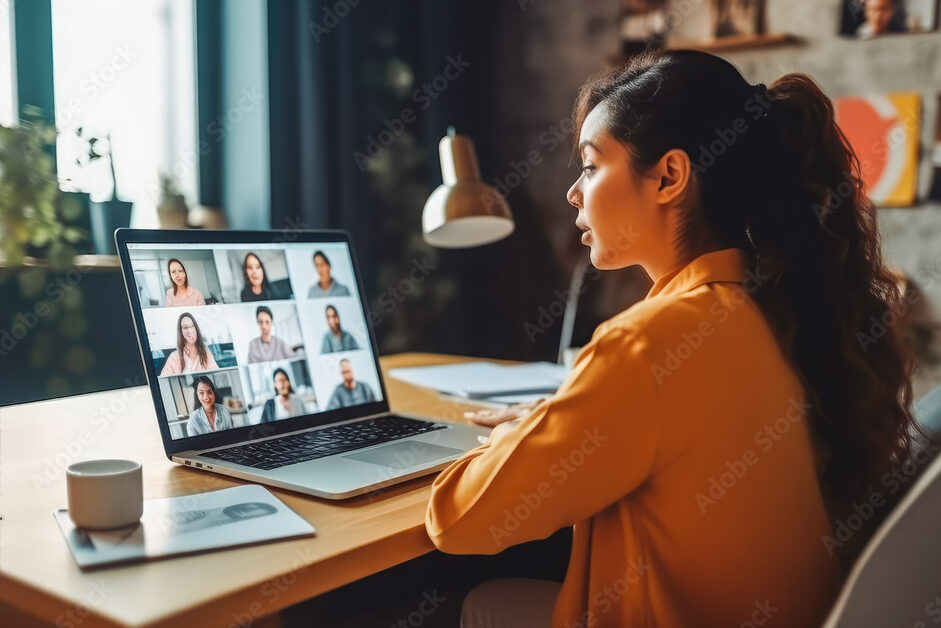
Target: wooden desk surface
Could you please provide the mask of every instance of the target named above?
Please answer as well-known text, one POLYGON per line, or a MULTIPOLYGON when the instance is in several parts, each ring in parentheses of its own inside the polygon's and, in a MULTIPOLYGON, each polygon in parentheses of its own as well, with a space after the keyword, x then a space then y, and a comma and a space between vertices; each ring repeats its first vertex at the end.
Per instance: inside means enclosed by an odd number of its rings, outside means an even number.
MULTIPOLYGON (((164 455, 148 387, 134 388, 0 408, 0 603, 62 626, 96 626, 243 625, 293 604, 419 556, 434 549, 424 530, 424 515, 432 476, 413 480, 374 494, 336 503, 278 489, 269 489, 319 530, 314 537, 83 573, 75 564, 52 515, 54 509, 66 507, 65 468, 74 461, 96 458, 130 458, 142 462, 145 500, 220 489, 244 483, 239 480, 172 464, 164 455)), ((470 359, 430 354, 403 354, 381 358, 392 410, 461 421, 469 405, 443 400, 436 394, 387 377, 388 368, 462 361, 470 359)))

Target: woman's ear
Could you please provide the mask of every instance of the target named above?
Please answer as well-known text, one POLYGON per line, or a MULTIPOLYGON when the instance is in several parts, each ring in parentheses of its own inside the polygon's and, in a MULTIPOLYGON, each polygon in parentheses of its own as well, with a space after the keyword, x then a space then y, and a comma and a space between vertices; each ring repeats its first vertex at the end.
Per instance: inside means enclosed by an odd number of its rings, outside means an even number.
POLYGON ((681 149, 670 149, 660 159, 654 168, 654 174, 658 180, 657 201, 662 204, 671 204, 684 197, 687 192, 691 175, 691 162, 687 153, 681 149))

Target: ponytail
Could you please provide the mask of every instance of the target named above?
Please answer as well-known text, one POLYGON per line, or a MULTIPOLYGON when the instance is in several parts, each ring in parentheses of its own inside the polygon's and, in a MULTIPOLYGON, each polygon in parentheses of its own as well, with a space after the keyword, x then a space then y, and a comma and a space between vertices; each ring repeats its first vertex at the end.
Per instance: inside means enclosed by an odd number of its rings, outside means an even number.
POLYGON ((680 240, 692 252, 706 241, 745 250, 756 286, 751 296, 763 312, 814 406, 809 415, 813 432, 826 451, 821 485, 833 513, 857 500, 867 500, 884 473, 907 458, 916 424, 912 413, 911 358, 890 322, 903 312, 902 294, 881 255, 875 207, 862 191, 859 162, 835 120, 831 102, 809 76, 795 73, 782 76, 769 87, 748 84, 735 67, 718 57, 697 51, 648 52, 632 59, 627 66, 593 78, 581 88, 573 116, 577 130, 593 107, 605 103, 610 133, 628 146, 635 168, 646 170, 669 149, 683 148, 692 160, 698 197, 686 208, 680 240), (886 330, 875 337, 872 329, 886 330))

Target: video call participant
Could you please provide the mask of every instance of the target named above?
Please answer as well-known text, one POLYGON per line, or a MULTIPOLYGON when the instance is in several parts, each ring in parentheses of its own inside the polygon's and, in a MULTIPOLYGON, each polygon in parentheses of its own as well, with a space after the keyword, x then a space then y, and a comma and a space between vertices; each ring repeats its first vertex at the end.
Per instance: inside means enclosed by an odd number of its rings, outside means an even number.
POLYGON ((249 342, 248 363, 255 363, 290 358, 295 356, 294 350, 282 339, 273 335, 273 318, 271 310, 266 306, 259 306, 256 311, 256 319, 261 336, 253 339, 249 342))
POLYGON ((259 257, 255 254, 251 252, 246 255, 242 265, 243 271, 244 286, 240 296, 242 302, 249 302, 282 298, 273 287, 268 280, 264 267, 259 257))
POLYGON ((169 307, 180 306, 201 306, 206 305, 205 299, 200 291, 194 287, 189 285, 187 272, 181 261, 175 258, 171 258, 167 264, 168 274, 171 281, 171 288, 167 290, 165 301, 165 306, 169 307))
POLYGON ((336 281, 331 274, 331 265, 328 258, 323 252, 318 250, 313 255, 313 262, 320 281, 309 288, 308 298, 318 298, 332 296, 350 296, 350 290, 344 285, 336 281))
POLYGON ((160 375, 170 375, 196 371, 211 370, 219 368, 203 339, 200 329, 193 316, 189 312, 184 312, 178 317, 177 328, 177 349, 170 354, 161 371, 160 375))
POLYGON ((370 386, 363 382, 356 381, 354 377, 354 370, 349 360, 343 359, 340 363, 341 374, 343 378, 343 382, 337 386, 333 393, 329 403, 326 409, 329 410, 375 401, 375 396, 370 386))
POLYGON ((221 404, 217 403, 218 395, 212 380, 208 376, 202 375, 195 378, 193 385, 194 389, 194 405, 198 407, 191 413, 186 425, 187 435, 191 436, 216 432, 233 428, 234 423, 227 409, 221 404))
POLYGON ((333 305, 328 305, 325 310, 326 318, 328 325, 330 329, 324 334, 322 344, 321 353, 330 353, 342 351, 358 350, 359 346, 355 338, 348 332, 341 328, 338 312, 333 305))
MULTIPOLYGON (((299 416, 309 413, 303 401, 295 394, 288 375, 284 369, 278 368, 273 372, 273 377, 276 396, 265 403, 261 416, 261 422, 264 423, 295 416, 299 416)), ((317 411, 316 404, 311 411, 317 411)))

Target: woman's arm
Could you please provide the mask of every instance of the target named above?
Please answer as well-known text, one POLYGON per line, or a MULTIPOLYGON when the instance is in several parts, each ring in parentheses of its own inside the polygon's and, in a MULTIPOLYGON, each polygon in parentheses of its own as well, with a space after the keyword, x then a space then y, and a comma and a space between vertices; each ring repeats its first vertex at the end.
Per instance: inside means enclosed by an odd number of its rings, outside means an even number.
POLYGON ((651 472, 659 441, 658 393, 649 364, 647 341, 624 328, 610 328, 599 332, 580 354, 573 371, 554 396, 540 404, 515 428, 496 433, 488 444, 470 451, 435 478, 426 518, 426 529, 438 549, 454 553, 496 553, 511 545, 546 537, 561 528, 589 518, 637 488, 651 472))

